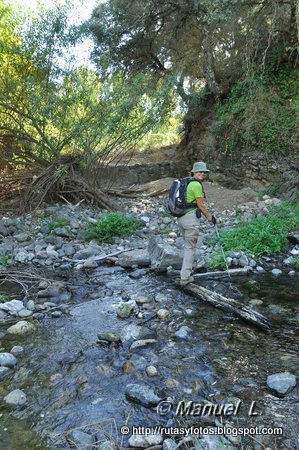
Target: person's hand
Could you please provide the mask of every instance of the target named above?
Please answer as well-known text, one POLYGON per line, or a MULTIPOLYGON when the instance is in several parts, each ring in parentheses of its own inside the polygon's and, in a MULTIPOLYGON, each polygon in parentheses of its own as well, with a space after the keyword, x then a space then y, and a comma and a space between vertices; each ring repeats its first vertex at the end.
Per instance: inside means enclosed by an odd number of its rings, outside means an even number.
POLYGON ((212 215, 211 218, 211 223, 215 226, 217 223, 217 221, 214 215, 212 215))

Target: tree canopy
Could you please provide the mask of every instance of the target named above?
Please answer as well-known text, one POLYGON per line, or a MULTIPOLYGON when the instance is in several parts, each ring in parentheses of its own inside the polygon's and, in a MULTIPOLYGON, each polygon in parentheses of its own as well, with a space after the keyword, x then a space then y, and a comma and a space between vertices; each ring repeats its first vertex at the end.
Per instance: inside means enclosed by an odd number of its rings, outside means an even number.
POLYGON ((100 70, 108 64, 115 68, 120 68, 132 74, 145 70, 162 77, 170 73, 177 75, 181 88, 188 78, 191 89, 196 90, 199 82, 205 82, 210 92, 217 95, 227 91, 230 86, 242 73, 253 66, 258 70, 263 70, 267 67, 278 67, 283 60, 295 61, 296 57, 298 30, 296 19, 296 0, 131 0, 130 2, 121 0, 110 0, 98 5, 94 11, 89 26, 96 43, 94 58, 100 70))

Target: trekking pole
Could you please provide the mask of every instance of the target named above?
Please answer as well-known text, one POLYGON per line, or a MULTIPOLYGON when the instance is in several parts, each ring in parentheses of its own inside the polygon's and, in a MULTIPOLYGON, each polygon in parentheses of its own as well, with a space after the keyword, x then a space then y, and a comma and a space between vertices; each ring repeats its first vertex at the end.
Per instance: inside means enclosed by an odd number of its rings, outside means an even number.
POLYGON ((226 260, 224 251, 221 239, 219 233, 217 225, 217 223, 215 223, 214 228, 215 226, 216 233, 218 240, 218 241, 220 245, 223 257, 225 263, 226 269, 229 279, 230 288, 232 289, 233 288, 232 283, 231 274, 230 276, 228 265, 226 260))

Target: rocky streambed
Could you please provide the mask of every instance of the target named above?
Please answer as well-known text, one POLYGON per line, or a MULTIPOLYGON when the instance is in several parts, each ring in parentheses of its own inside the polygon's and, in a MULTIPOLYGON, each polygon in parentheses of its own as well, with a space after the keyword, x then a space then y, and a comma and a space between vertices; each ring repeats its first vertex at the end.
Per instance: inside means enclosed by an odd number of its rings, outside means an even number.
MULTIPOLYGON (((145 224, 133 237, 115 240, 112 244, 83 243, 81 236, 83 224, 97 219, 96 211, 56 205, 22 218, 3 218, 0 224, 3 271, 31 272, 32 280, 23 279, 27 289, 18 285, 10 278, 1 286, 0 323, 0 349, 1 444, 6 449, 41 448, 141 448, 249 448, 297 448, 297 391, 295 374, 298 367, 298 315, 295 295, 299 286, 292 258, 297 250, 296 242, 274 265, 282 271, 278 276, 273 272, 273 259, 256 261, 249 255, 232 255, 232 265, 251 266, 252 275, 235 280, 242 301, 272 319, 272 330, 268 333, 258 331, 228 314, 217 310, 177 290, 167 275, 167 268, 180 266, 182 245, 175 222, 165 214, 164 198, 141 201, 138 208, 131 204, 130 208, 145 224), (232 436, 201 436, 200 442, 194 437, 158 435, 150 438, 130 434, 121 435, 120 426, 213 426, 222 424, 229 426, 284 427, 284 436, 256 435, 252 437, 232 436), (176 416, 174 410, 158 415, 155 407, 161 400, 176 405, 180 400, 221 405, 241 403, 240 412, 234 417, 217 417, 209 415, 198 417, 176 416), (134 248, 102 262, 97 256, 119 252, 134 248), (257 415, 249 416, 248 411, 255 401, 257 415)), ((197 266, 202 269, 211 250, 207 240, 213 231, 203 222, 201 240, 198 247, 197 266)), ((202 283, 208 288, 226 294, 232 294, 226 281, 209 280, 202 283)), ((223 226, 232 225, 235 219, 233 212, 223 214, 223 226)), ((245 214, 253 210, 253 206, 243 205, 245 214)))

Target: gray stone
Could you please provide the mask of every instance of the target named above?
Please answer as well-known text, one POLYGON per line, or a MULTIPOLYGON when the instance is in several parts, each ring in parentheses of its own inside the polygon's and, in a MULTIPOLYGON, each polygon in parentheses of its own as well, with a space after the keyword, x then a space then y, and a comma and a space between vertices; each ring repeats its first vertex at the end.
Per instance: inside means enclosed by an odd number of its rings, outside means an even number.
POLYGON ((93 256, 91 257, 90 257, 83 262, 83 268, 96 268, 98 265, 98 263, 95 258, 97 257, 93 256))
POLYGON ((157 445, 161 444, 163 440, 162 436, 158 434, 154 434, 146 436, 144 435, 140 435, 136 434, 131 436, 128 441, 130 447, 140 449, 148 448, 157 445))
POLYGON ((62 313, 62 311, 53 311, 52 313, 51 311, 51 315, 53 318, 57 318, 61 317, 62 313))
POLYGON ((80 250, 74 254, 74 259, 83 260, 85 260, 92 256, 94 256, 99 253, 99 249, 94 247, 87 247, 87 248, 80 250))
POLYGON ((5 312, 0 309, 0 320, 3 319, 7 318, 8 316, 5 312))
POLYGON ((172 439, 165 439, 163 442, 163 450, 176 450, 177 448, 177 446, 176 442, 172 439))
POLYGON ((35 304, 33 300, 29 300, 27 303, 26 308, 27 309, 31 311, 34 311, 35 307, 35 304))
POLYGON ((146 407, 151 407, 157 405, 161 400, 161 398, 150 388, 148 386, 136 384, 129 384, 126 388, 125 394, 129 399, 146 407))
POLYGON ((134 324, 130 324, 123 327, 120 334, 122 342, 128 341, 132 339, 136 339, 140 337, 142 333, 143 327, 134 324))
POLYGON ((16 262, 25 263, 27 260, 28 262, 28 253, 25 251, 19 251, 15 256, 14 258, 16 262))
POLYGON ((24 321, 20 321, 13 325, 7 329, 7 332, 11 334, 18 335, 23 335, 34 331, 35 330, 35 326, 32 324, 28 322, 24 321))
POLYGON ((288 372, 281 372, 283 373, 278 373, 270 375, 267 378, 267 383, 268 387, 280 396, 284 396, 285 395, 293 389, 296 385, 296 377, 288 372))
POLYGON ((151 267, 159 271, 166 271, 169 266, 171 266, 175 269, 180 269, 182 262, 182 255, 180 250, 173 246, 163 241, 163 239, 159 236, 154 236, 149 240, 148 251, 151 263, 151 267))
POLYGON ((133 309, 133 305, 130 303, 124 302, 120 302, 117 308, 117 316, 120 318, 128 318, 131 314, 133 309))
POLYGON ((157 315, 159 319, 163 320, 167 318, 170 314, 170 311, 166 309, 160 309, 157 311, 157 315))
POLYGON ((118 450, 118 446, 112 441, 105 441, 101 443, 100 443, 98 447, 97 446, 98 450, 118 450))
POLYGON ((176 331, 174 335, 176 338, 183 339, 187 339, 192 331, 188 326, 183 326, 179 328, 180 329, 176 331))
POLYGON ((86 450, 92 450, 94 441, 93 436, 84 432, 75 429, 70 432, 67 437, 69 442, 71 443, 77 447, 82 448, 82 447, 86 450))
POLYGON ((71 229, 69 229, 65 227, 59 227, 55 229, 54 232, 56 235, 61 237, 65 237, 67 238, 72 236, 72 234, 70 230, 71 229))
POLYGON ((10 354, 12 353, 3 352, 1 353, 0 354, 0 366, 5 366, 11 368, 12 368, 17 364, 17 360, 14 355, 10 354))
POLYGON ((28 317, 32 315, 33 311, 26 309, 22 309, 22 310, 18 312, 18 316, 22 318, 28 317))
POLYGON ((296 272, 293 270, 292 270, 288 272, 288 275, 292 277, 296 275, 296 272))
POLYGON ((21 243, 26 241, 30 239, 30 238, 29 234, 24 232, 25 233, 21 233, 14 235, 14 239, 15 239, 19 242, 21 243))
POLYGON ((257 266, 256 269, 256 271, 260 273, 264 272, 264 268, 261 266, 257 266))
POLYGON ((14 372, 9 368, 5 366, 4 367, 0 367, 0 380, 4 379, 5 378, 12 373, 14 372))
POLYGON ((282 274, 282 271, 280 269, 274 268, 275 269, 271 269, 273 270, 271 271, 274 276, 278 276, 282 274))
POLYGON ((118 264, 122 267, 129 267, 127 268, 137 265, 135 266, 145 267, 149 266, 150 262, 150 258, 147 250, 137 250, 139 249, 121 253, 118 258, 118 264))
POLYGON ((75 249, 72 245, 68 244, 64 244, 61 249, 64 253, 64 255, 69 256, 69 257, 74 255, 75 253, 75 249))
POLYGON ((11 391, 8 395, 4 397, 5 402, 9 405, 14 406, 19 406, 24 405, 27 401, 26 395, 25 394, 22 390, 18 389, 14 389, 16 390, 11 391))
POLYGON ((242 255, 239 259, 239 263, 242 267, 250 265, 249 264, 249 260, 247 256, 246 255, 242 255))
POLYGON ((150 365, 146 367, 146 372, 148 376, 153 377, 158 375, 158 370, 155 366, 151 365, 150 365))
POLYGON ((132 344, 130 347, 130 349, 131 351, 139 348, 147 347, 156 343, 157 343, 157 340, 155 339, 141 339, 143 340, 138 340, 132 343, 132 344))
POLYGON ((121 339, 119 335, 115 333, 111 332, 101 332, 99 333, 98 334, 98 340, 102 341, 113 342, 117 343, 121 341, 121 339))
POLYGON ((286 265, 290 265, 294 263, 294 259, 291 255, 291 257, 289 257, 283 260, 283 263, 286 265))
POLYGON ((11 314, 16 314, 22 310, 23 308, 24 310, 24 305, 22 301, 18 300, 12 300, 4 303, 0 303, 0 309, 1 309, 11 314))
POLYGON ((11 350, 11 353, 15 355, 18 355, 23 353, 24 352, 24 348, 21 346, 13 346, 11 350))

